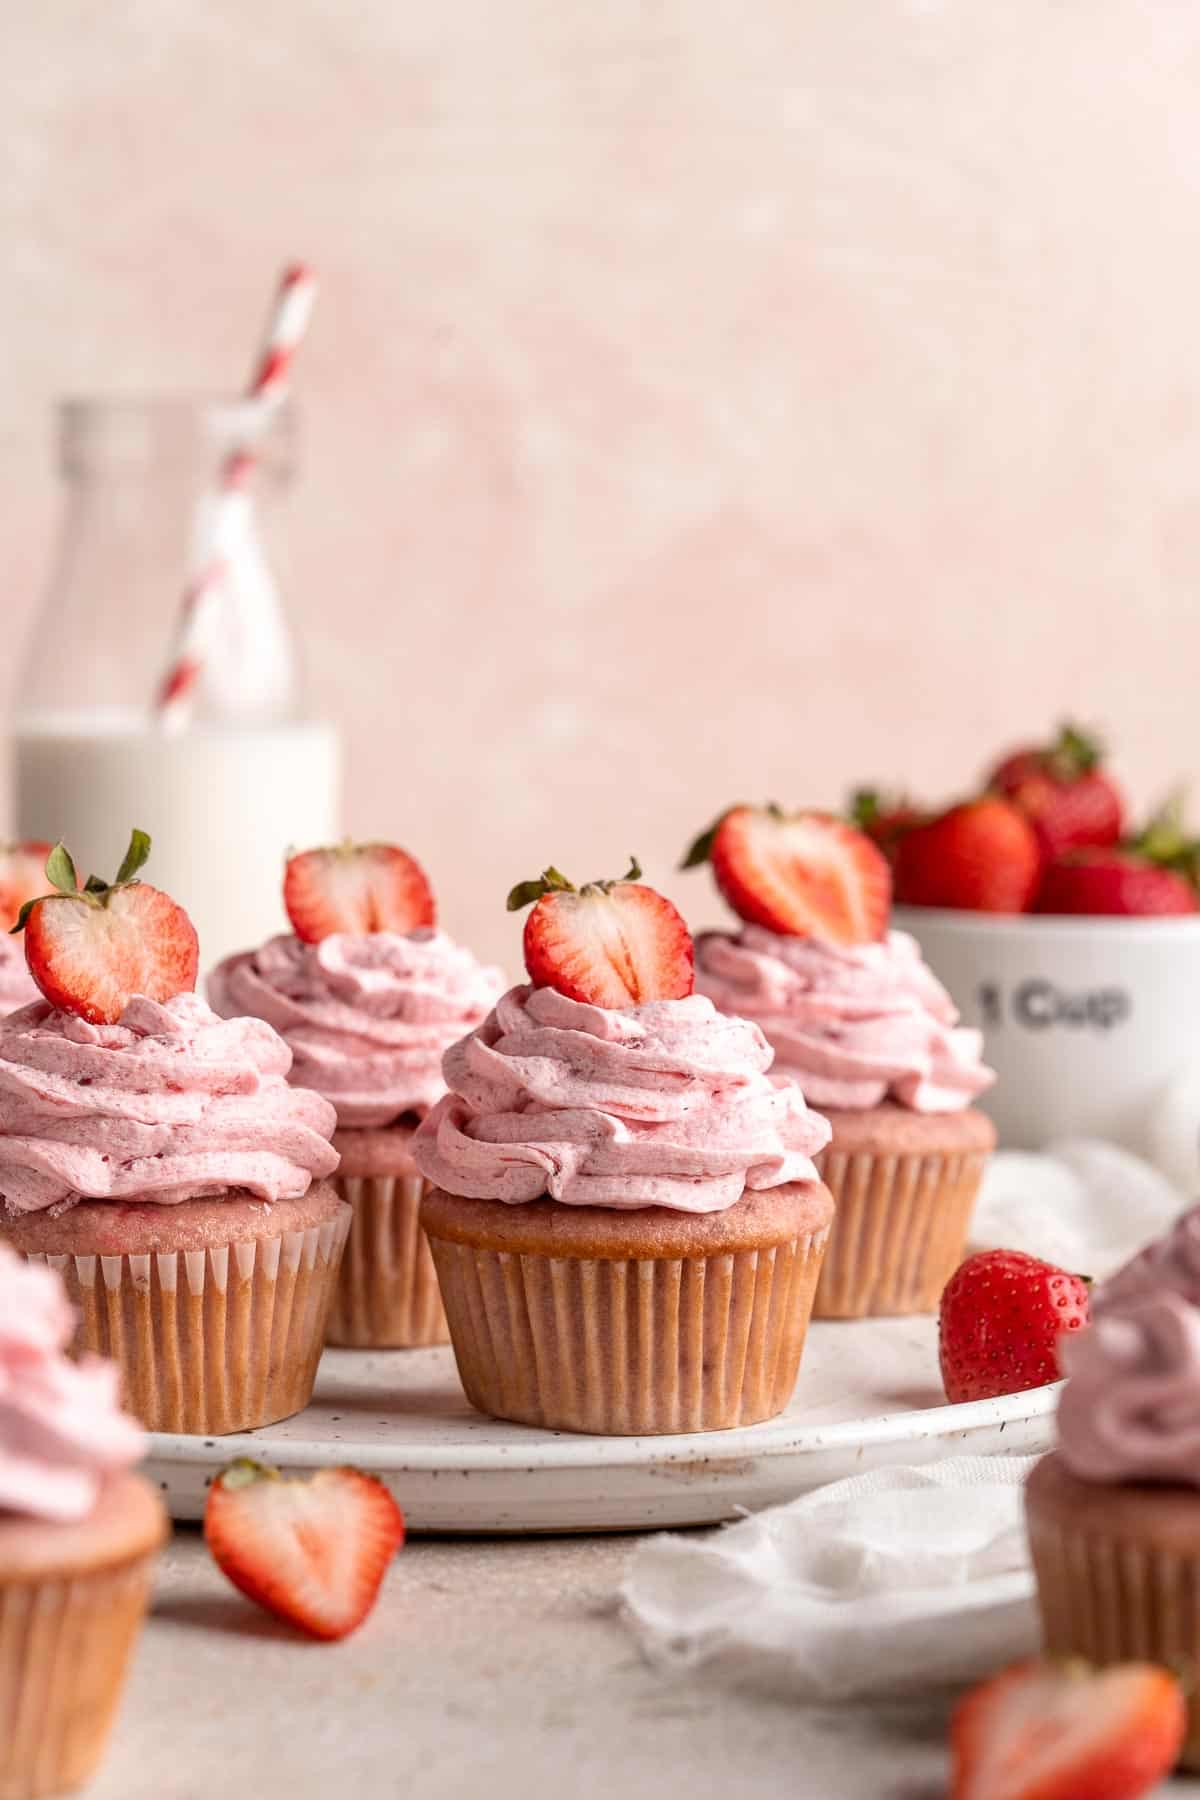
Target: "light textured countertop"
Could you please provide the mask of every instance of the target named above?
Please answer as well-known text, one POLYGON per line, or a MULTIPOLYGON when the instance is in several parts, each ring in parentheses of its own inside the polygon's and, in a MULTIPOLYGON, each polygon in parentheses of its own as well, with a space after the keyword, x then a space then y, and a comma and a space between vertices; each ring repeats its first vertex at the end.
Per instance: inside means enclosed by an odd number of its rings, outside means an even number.
MULTIPOLYGON (((786 1697, 734 1692, 704 1677, 664 1677, 646 1666, 615 1612, 614 1595, 633 1539, 624 1537, 526 1540, 414 1540, 400 1553, 369 1623, 342 1646, 306 1644, 238 1596, 212 1566, 196 1529, 183 1527, 162 1562, 153 1617, 143 1638, 111 1751, 90 1800, 206 1800, 242 1792, 255 1799, 454 1800, 514 1800, 566 1791, 575 1800, 661 1800, 674 1789, 691 1799, 934 1800, 945 1792, 945 1705, 806 1709, 786 1697)), ((1171 1800, 1200 1796, 1200 1781, 1172 1786, 1171 1800)))

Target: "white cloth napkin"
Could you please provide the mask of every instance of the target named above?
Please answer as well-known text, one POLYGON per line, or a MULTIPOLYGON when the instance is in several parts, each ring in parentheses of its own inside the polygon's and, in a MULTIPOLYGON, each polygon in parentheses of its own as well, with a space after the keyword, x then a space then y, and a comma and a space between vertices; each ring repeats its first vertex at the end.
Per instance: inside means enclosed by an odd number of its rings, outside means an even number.
POLYGON ((1036 1635, 1021 1511, 1021 1485, 1033 1458, 956 1457, 926 1466, 881 1469, 836 1483, 742 1521, 705 1540, 661 1536, 645 1541, 635 1554, 622 1590, 625 1612, 650 1660, 666 1668, 689 1668, 714 1659, 725 1673, 817 1700, 887 1694, 963 1681, 1031 1651, 1036 1635))
MULTIPOLYGON (((813 1700, 888 1695, 971 1680, 1035 1649, 1037 1632, 1021 1504, 1021 1486, 1033 1459, 959 1456, 917 1467, 878 1468, 746 1519, 707 1538, 655 1537, 638 1546, 623 1585, 624 1612, 649 1659, 665 1667, 692 1667, 711 1661, 731 1680, 756 1682, 813 1700)), ((1004 1153, 993 1158, 972 1232, 974 1246, 1016 1246, 1089 1275, 1104 1276, 1168 1224, 1182 1208, 1182 1196, 1148 1165, 1110 1145, 1078 1141, 1043 1155, 1004 1153)))

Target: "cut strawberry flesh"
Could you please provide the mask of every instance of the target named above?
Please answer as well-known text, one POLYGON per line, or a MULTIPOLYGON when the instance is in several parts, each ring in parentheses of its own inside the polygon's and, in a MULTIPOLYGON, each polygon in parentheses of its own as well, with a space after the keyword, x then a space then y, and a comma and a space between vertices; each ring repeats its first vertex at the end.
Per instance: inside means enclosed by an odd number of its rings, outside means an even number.
POLYGON ((548 894, 536 904, 526 923, 523 945, 527 969, 535 986, 550 986, 573 1000, 610 1008, 687 996, 694 984, 692 939, 684 921, 669 899, 638 883, 618 883, 608 890, 548 894))
POLYGON ((213 1484, 206 1509, 205 1536, 217 1565, 246 1596, 315 1637, 328 1640, 344 1637, 361 1623, 374 1604, 387 1567, 404 1540, 404 1520, 396 1502, 378 1480, 351 1468, 324 1469, 307 1479, 281 1479, 252 1463, 237 1463, 213 1484))
POLYGON ((304 852, 290 859, 285 872, 284 905, 297 936, 310 943, 335 934, 363 934, 386 931, 403 933, 436 924, 436 908, 430 884, 417 861, 397 846, 378 844, 336 846, 304 852))
POLYGON ((1172 1767, 1182 1740, 1186 1712, 1177 1682, 1164 1670, 1143 1664, 1126 1664, 1099 1671, 1047 1662, 1019 1665, 969 1694, 956 1717, 953 1734, 958 1766, 953 1791, 954 1800, 1136 1800, 1172 1767))
POLYGON ((740 807, 727 814, 715 834, 711 855, 717 882, 733 909, 745 920, 784 935, 813 936, 839 946, 880 940, 886 932, 891 900, 891 876, 886 857, 862 832, 832 816, 816 813, 780 817, 762 808, 740 807))
POLYGON ((105 905, 66 895, 51 895, 39 900, 30 912, 25 929, 25 958, 34 981, 50 1004, 95 1023, 115 1023, 136 994, 161 1002, 194 988, 198 965, 198 945, 195 930, 185 912, 168 895, 139 881, 111 891, 105 905))

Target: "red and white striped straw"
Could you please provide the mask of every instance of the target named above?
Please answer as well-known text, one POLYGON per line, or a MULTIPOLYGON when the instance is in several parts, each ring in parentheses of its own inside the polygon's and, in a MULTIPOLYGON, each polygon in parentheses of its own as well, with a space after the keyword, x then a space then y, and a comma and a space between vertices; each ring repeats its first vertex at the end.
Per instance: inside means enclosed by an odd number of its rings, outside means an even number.
POLYGON ((222 594, 230 570, 224 548, 231 517, 254 472, 258 457, 258 446, 268 421, 286 396, 295 355, 307 329, 318 289, 310 268, 300 263, 284 270, 263 344, 247 391, 243 435, 224 458, 209 518, 182 601, 171 661, 159 687, 155 703, 156 718, 165 729, 178 730, 187 724, 213 639, 222 594))

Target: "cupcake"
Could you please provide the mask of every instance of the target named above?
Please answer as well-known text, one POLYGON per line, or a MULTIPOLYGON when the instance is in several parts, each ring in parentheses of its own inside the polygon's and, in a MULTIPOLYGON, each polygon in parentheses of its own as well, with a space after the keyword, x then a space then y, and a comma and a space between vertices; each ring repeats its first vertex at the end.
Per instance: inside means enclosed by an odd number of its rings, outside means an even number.
POLYGON ((292 1082, 322 1094, 337 1110, 336 1148, 341 1160, 334 1188, 354 1209, 349 1239, 329 1322, 327 1342, 354 1348, 404 1348, 446 1342, 448 1333, 432 1261, 418 1217, 425 1184, 411 1154, 415 1127, 445 1090, 440 1068, 444 1050, 483 1019, 504 988, 503 978, 435 927, 435 900, 415 860, 393 845, 348 845, 298 854, 287 865, 283 897, 295 931, 220 963, 208 980, 209 999, 227 1018, 247 1014, 265 1020, 283 1037, 293 1053, 292 1082))
POLYGON ((146 839, 124 865, 117 883, 79 892, 69 860, 54 871, 61 891, 32 904, 24 929, 28 965, 45 998, 0 1021, 0 1240, 60 1271, 80 1315, 79 1343, 117 1360, 125 1403, 152 1430, 213 1434, 249 1429, 299 1411, 310 1395, 351 1211, 325 1179, 337 1167, 333 1107, 318 1095, 288 1085, 291 1052, 272 1027, 257 1019, 222 1020, 192 992, 197 961, 196 936, 182 908, 135 876, 149 848, 146 839))
POLYGON ((1099 1665, 1145 1658, 1177 1671, 1189 1696, 1188 1736, 1181 1761, 1200 1769, 1200 1430, 1200 1208, 1194 1208, 1161 1240, 1094 1293, 1092 1325, 1061 1342, 1060 1360, 1067 1379, 1058 1404, 1058 1450, 1037 1462, 1026 1484, 1026 1518, 1046 1649, 1050 1654, 1082 1656, 1099 1665))
POLYGON ((0 846, 0 1017, 39 998, 39 992, 29 973, 19 937, 11 935, 24 905, 46 891, 44 866, 51 849, 49 843, 29 842, 0 846))
POLYGON ((535 902, 523 939, 530 982, 506 993, 481 1025, 445 1053, 443 1069, 448 1090, 415 1134, 414 1157, 431 1185, 422 1206, 464 1391, 479 1411, 530 1425, 616 1435, 718 1430, 770 1418, 785 1407, 794 1387, 834 1205, 811 1161, 829 1134, 792 1082, 771 1078, 772 1049, 755 1023, 722 1017, 693 987, 693 943, 671 902, 639 883, 636 863, 625 880, 574 888, 554 870, 512 892, 510 909, 535 902))
POLYGON ((168 1535, 165 1514, 155 1491, 131 1470, 143 1454, 143 1433, 118 1409, 116 1370, 96 1358, 71 1362, 63 1352, 73 1332, 73 1316, 60 1281, 47 1270, 32 1268, 0 1245, 0 1722, 0 1795, 5 1800, 33 1800, 74 1790, 89 1778, 103 1754, 135 1641, 146 1610, 154 1555, 168 1535))
POLYGON ((888 930, 891 884, 887 861, 864 834, 829 816, 737 806, 694 846, 684 866, 711 859, 721 891, 744 922, 740 931, 703 933, 696 945, 696 985, 722 1012, 755 1020, 776 1052, 775 1072, 794 1081, 829 1121, 833 1136, 816 1164, 837 1203, 837 1213, 813 1314, 826 1319, 936 1312, 942 1290, 963 1257, 972 1211, 995 1132, 991 1122, 970 1104, 994 1079, 981 1062, 982 1034, 960 1027, 954 1005, 908 935, 888 930))

